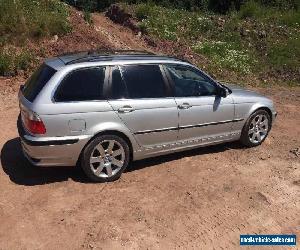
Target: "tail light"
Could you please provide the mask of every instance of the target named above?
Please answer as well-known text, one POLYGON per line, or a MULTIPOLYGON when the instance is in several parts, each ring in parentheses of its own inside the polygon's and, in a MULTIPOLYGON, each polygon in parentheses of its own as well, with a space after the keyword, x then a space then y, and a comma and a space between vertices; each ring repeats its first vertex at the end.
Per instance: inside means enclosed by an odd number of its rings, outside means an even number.
POLYGON ((34 134, 44 134, 46 133, 46 129, 44 124, 40 117, 35 113, 31 111, 21 111, 21 114, 24 127, 31 133, 34 134))

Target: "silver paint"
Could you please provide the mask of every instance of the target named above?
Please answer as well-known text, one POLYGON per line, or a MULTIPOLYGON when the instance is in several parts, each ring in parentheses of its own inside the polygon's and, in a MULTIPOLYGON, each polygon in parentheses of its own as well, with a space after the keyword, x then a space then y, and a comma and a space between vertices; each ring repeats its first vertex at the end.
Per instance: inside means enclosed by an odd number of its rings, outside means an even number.
MULTIPOLYGON (((32 103, 25 99, 21 92, 19 92, 19 101, 22 108, 36 112, 41 118, 45 124, 47 131, 45 135, 35 136, 29 133, 25 134, 26 140, 39 141, 73 139, 79 139, 77 143, 68 145, 46 146, 31 146, 22 141, 22 147, 25 154, 35 165, 75 165, 82 150, 89 141, 99 133, 116 132, 123 135, 131 144, 133 160, 141 159, 180 151, 201 146, 211 145, 239 139, 245 122, 254 111, 260 108, 265 108, 271 112, 273 122, 276 116, 276 112, 272 101, 268 98, 251 91, 232 85, 227 85, 233 92, 226 97, 213 96, 193 97, 180 97, 108 100, 99 101, 57 102, 53 101, 53 95, 63 78, 73 70, 86 67, 92 67, 134 64, 176 64, 185 65, 197 68, 189 63, 173 59, 160 57, 156 60, 141 59, 135 60, 119 60, 88 62, 65 65, 61 59, 56 58, 46 60, 46 63, 56 69, 57 71, 32 103), (41 159, 35 163, 31 158, 41 159)), ((106 70, 106 79, 108 76, 108 70, 106 70)))

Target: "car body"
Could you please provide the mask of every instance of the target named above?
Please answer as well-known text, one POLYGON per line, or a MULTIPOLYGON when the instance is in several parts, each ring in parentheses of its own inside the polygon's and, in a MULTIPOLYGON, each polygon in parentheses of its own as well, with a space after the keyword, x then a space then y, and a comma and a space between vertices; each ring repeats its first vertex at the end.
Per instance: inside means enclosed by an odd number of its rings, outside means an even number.
POLYGON ((136 53, 126 52, 121 53, 112 52, 108 53, 83 53, 66 55, 48 59, 44 63, 19 92, 19 99, 21 114, 18 124, 23 152, 32 164, 40 166, 63 166, 76 165, 86 145, 98 135, 113 134, 123 138, 129 148, 131 160, 137 160, 207 145, 239 140, 245 123, 256 110, 266 110, 269 120, 268 132, 276 116, 276 112, 273 103, 270 99, 252 91, 233 85, 218 82, 190 63, 176 58, 137 52, 136 53))

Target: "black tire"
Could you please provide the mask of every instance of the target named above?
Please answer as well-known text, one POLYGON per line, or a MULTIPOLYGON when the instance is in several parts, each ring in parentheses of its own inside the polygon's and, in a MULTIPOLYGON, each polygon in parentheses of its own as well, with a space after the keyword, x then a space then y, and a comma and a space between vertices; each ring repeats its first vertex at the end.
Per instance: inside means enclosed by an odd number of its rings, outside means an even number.
MULTIPOLYGON (((124 171, 128 165, 130 157, 130 152, 129 147, 125 140, 118 136, 114 135, 102 135, 98 136, 89 143, 85 148, 82 153, 80 164, 87 177, 94 182, 109 182, 114 181, 120 178, 121 175, 124 171), (96 146, 102 143, 105 143, 105 141, 112 141, 110 140, 118 142, 123 148, 124 150, 125 158, 123 162, 123 166, 119 169, 117 173, 109 177, 109 176, 105 177, 96 175, 95 170, 96 169, 92 169, 90 162, 91 157, 94 152, 96 146)), ((104 170, 102 171, 105 171, 105 167, 104 170)))
POLYGON ((271 128, 271 118, 269 114, 266 110, 260 109, 251 114, 250 116, 246 122, 243 128, 241 133, 240 142, 244 145, 248 147, 254 147, 259 145, 262 144, 265 139, 266 139, 271 128), (252 122, 256 122, 253 120, 259 116, 260 115, 262 115, 267 118, 268 122, 268 128, 266 129, 266 133, 264 136, 261 140, 261 141, 254 142, 250 140, 250 136, 249 133, 252 125, 251 124, 252 122))

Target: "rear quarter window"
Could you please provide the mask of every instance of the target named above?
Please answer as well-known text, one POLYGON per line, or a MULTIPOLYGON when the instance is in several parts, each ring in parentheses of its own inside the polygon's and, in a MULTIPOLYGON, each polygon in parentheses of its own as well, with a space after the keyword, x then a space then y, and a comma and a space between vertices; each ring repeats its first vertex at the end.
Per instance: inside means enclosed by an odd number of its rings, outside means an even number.
POLYGON ((38 69, 38 70, 34 72, 32 76, 28 79, 23 89, 22 90, 23 95, 28 101, 33 102, 36 97, 40 92, 46 84, 52 77, 56 72, 56 70, 49 66, 45 64, 42 64, 38 69))

